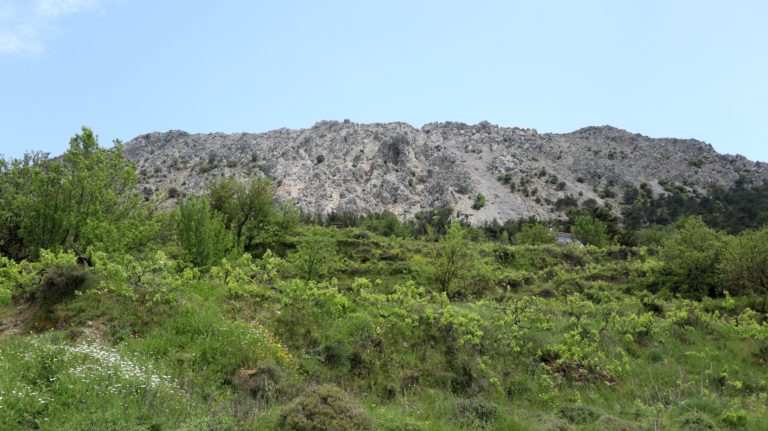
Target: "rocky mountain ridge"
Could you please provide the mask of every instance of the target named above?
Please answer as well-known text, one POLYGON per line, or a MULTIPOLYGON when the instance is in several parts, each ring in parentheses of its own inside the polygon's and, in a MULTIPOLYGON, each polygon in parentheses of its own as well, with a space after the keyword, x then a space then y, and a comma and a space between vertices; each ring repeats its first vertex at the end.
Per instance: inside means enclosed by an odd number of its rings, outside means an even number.
POLYGON ((158 132, 141 135, 126 143, 124 148, 127 159, 137 162, 142 187, 146 194, 161 193, 173 197, 188 193, 203 193, 211 179, 221 175, 245 179, 252 175, 272 177, 278 187, 278 198, 291 199, 306 213, 346 212, 367 213, 390 211, 402 217, 411 217, 417 212, 449 204, 471 222, 516 219, 533 216, 543 219, 562 217, 562 202, 572 201, 610 204, 616 209, 624 186, 646 183, 657 193, 664 192, 659 182, 671 182, 704 192, 710 187, 731 187, 739 180, 761 185, 768 180, 768 164, 750 161, 742 156, 720 155, 708 144, 692 139, 651 138, 608 126, 588 127, 566 134, 540 133, 533 129, 507 128, 484 122, 474 125, 453 122, 429 123, 418 129, 406 123, 360 124, 347 121, 321 121, 308 129, 280 129, 264 133, 192 134, 181 131, 158 132))

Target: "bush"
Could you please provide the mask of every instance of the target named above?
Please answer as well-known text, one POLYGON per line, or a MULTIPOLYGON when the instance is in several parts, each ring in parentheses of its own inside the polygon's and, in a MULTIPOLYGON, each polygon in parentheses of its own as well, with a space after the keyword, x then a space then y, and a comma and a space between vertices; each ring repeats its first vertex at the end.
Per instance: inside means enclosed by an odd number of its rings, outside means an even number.
POLYGON ((520 245, 554 244, 555 240, 555 234, 545 225, 537 223, 528 223, 523 225, 518 233, 514 236, 515 244, 520 245))
POLYGON ((497 418, 499 411, 499 406, 493 402, 478 398, 471 398, 469 399, 462 399, 457 402, 456 406, 456 410, 462 421, 463 422, 469 424, 477 424, 486 425, 497 418))
POLYGON ((8 289, 1 287, 0 288, 0 306, 2 306, 6 305, 10 303, 12 299, 12 292, 8 289))
POLYGON ((426 431, 427 427, 423 424, 409 418, 404 418, 397 415, 391 415, 376 421, 378 426, 383 431, 426 431))
POLYGON ((681 430, 690 431, 718 431, 719 427, 707 416, 703 413, 699 412, 691 412, 678 418, 677 422, 681 430))
POLYGON ((730 427, 735 428, 742 428, 746 427, 747 423, 747 417, 746 413, 742 411, 734 412, 729 411, 720 416, 720 421, 730 427))
POLYGON ((298 241, 297 250, 289 257, 289 261, 299 276, 306 281, 316 280, 325 276, 339 266, 340 260, 336 252, 336 246, 333 240, 323 235, 323 232, 319 229, 309 230, 305 237, 298 241))
POLYGON ((91 272, 78 265, 55 265, 47 268, 40 284, 39 299, 45 304, 55 304, 66 298, 73 296, 76 291, 82 291, 91 286, 94 282, 94 278, 91 272))
POLYGON ((180 202, 174 214, 174 218, 177 236, 181 247, 184 251, 187 260, 198 267, 205 268, 209 267, 217 262, 223 257, 231 243, 231 237, 224 224, 223 216, 212 210, 209 199, 205 197, 191 197, 180 202))
POLYGON ((433 257, 428 271, 439 287, 442 291, 447 293, 450 298, 457 294, 456 283, 467 275, 471 265, 477 259, 472 250, 465 240, 466 232, 458 223, 454 222, 449 225, 446 235, 440 241, 435 244, 433 257))
POLYGON ((578 216, 575 220, 571 230, 574 236, 584 243, 587 244, 599 247, 604 247, 608 245, 609 241, 606 224, 600 220, 589 216, 578 216))
POLYGON ((697 298, 716 295, 720 293, 722 288, 720 275, 718 269, 722 258, 723 240, 721 235, 705 225, 701 218, 689 218, 681 221, 665 242, 659 256, 663 264, 661 272, 661 280, 673 293, 680 293, 697 298))
POLYGON ((571 423, 577 425, 583 425, 595 421, 600 415, 590 407, 578 404, 567 404, 562 406, 561 406, 558 413, 561 418, 565 419, 571 423))
POLYGON ((278 427, 282 430, 298 431, 361 430, 370 430, 374 429, 372 421, 365 413, 344 391, 333 385, 322 385, 311 389, 298 397, 282 410, 278 419, 278 427))
POLYGON ((605 431, 637 431, 638 429, 635 425, 622 419, 612 416, 601 416, 596 423, 598 429, 605 431))
POLYGON ((478 193, 478 195, 476 196, 472 206, 472 209, 477 210, 479 210, 485 206, 486 202, 486 198, 482 193, 478 193))
POLYGON ((238 377, 243 385, 254 398, 266 401, 273 401, 285 398, 291 392, 291 385, 288 385, 288 378, 283 370, 272 361, 265 361, 257 365, 254 369, 240 371, 238 377))
POLYGON ((729 292, 734 294, 753 293, 768 295, 768 271, 764 270, 768 267, 768 227, 755 231, 746 231, 731 240, 726 247, 722 264, 722 271, 728 286, 729 292))

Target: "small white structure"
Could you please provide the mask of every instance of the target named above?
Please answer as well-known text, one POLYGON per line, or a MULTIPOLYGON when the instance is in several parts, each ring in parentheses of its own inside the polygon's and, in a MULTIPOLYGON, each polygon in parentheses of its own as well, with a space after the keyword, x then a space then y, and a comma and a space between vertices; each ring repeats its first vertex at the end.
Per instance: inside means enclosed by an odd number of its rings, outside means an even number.
POLYGON ((573 234, 563 232, 559 232, 556 236, 556 243, 560 245, 575 244, 580 247, 584 247, 584 244, 572 235, 573 234))

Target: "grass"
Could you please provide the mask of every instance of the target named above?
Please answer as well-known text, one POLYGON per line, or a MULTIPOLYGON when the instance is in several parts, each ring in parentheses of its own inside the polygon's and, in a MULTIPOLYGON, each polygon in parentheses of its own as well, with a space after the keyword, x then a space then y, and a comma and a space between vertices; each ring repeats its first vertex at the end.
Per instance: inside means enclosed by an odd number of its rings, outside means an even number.
POLYGON ((544 246, 503 247, 488 243, 466 243, 474 262, 456 281, 465 294, 451 301, 441 294, 429 274, 434 242, 380 236, 351 229, 313 230, 304 235, 326 234, 336 242, 338 258, 321 282, 301 282, 290 257, 269 261, 229 258, 229 268, 199 275, 175 258, 148 251, 145 258, 102 255, 92 272, 95 282, 83 291, 60 298, 48 308, 49 329, 9 330, 25 322, 24 313, 34 306, 35 277, 26 277, 13 302, 0 308, 3 327, 0 339, 0 428, 6 430, 172 429, 280 429, 280 415, 293 399, 322 384, 336 384, 360 406, 377 430, 691 429, 711 424, 722 430, 760 430, 767 421, 768 372, 765 367, 763 332, 745 333, 749 298, 717 298, 701 303, 643 289, 658 259, 641 248, 627 250, 544 246), (364 246, 365 260, 355 253, 364 246))

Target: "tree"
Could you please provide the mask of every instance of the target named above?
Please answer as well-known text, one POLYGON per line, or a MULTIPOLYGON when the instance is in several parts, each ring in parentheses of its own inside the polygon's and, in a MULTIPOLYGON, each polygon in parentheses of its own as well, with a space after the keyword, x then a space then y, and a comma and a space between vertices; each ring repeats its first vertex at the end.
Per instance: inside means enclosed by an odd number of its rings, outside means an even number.
POLYGON ((714 296, 721 293, 721 279, 718 270, 722 258, 723 244, 723 239, 721 234, 708 227, 699 217, 689 217, 679 221, 663 245, 659 254, 662 264, 661 273, 662 280, 671 291, 684 294, 698 298, 709 295, 714 296))
POLYGON ((609 245, 609 238, 607 232, 608 229, 606 224, 599 220, 589 216, 578 216, 571 227, 571 233, 578 239, 584 243, 598 247, 603 247, 609 245))
POLYGON ((555 240, 555 235, 553 231, 545 225, 538 223, 526 223, 521 227, 519 232, 514 236, 515 244, 522 245, 554 244, 555 240))
POLYGON ((306 232, 306 236, 299 241, 296 253, 293 254, 290 259, 294 267, 299 273, 300 277, 307 281, 315 280, 324 275, 338 263, 338 258, 333 240, 327 236, 327 232, 318 228, 308 228, 306 232))
POLYGON ((414 236, 444 235, 452 221, 453 215, 453 207, 447 204, 438 208, 434 208, 427 211, 420 211, 415 214, 414 219, 414 236))
POLYGON ((81 252, 93 244, 107 250, 136 247, 146 241, 155 225, 146 221, 141 199, 136 191, 137 178, 135 166, 125 159, 120 141, 115 141, 114 149, 108 150, 99 147, 97 138, 90 129, 83 127, 82 132, 70 139, 70 149, 59 159, 50 159, 43 153, 28 154, 23 159, 4 164, 0 196, 5 210, 2 214, 5 223, 17 231, 18 239, 4 234, 4 247, 15 248, 15 257, 36 256, 40 248, 74 250, 81 252))
MULTIPOLYGON (((276 210, 276 190, 270 179, 262 177, 253 178, 247 185, 231 177, 218 179, 210 185, 211 207, 223 214, 225 218, 226 225, 233 233, 235 245, 239 248, 250 249, 260 236, 260 232, 270 225, 278 214, 276 210)), ((281 214, 286 215, 286 210, 282 209, 281 214)))
POLYGON ((209 199, 205 197, 193 196, 180 201, 174 213, 174 219, 178 241, 188 261, 198 267, 207 268, 215 264, 226 254, 232 241, 230 233, 225 227, 223 215, 212 210, 209 199))
POLYGON ((762 293, 768 302, 768 226, 758 230, 752 230, 746 231, 730 240, 723 255, 721 269, 730 292, 735 294, 748 293, 762 293))
POLYGON ((473 260, 473 255, 471 249, 465 240, 465 230, 459 223, 454 221, 449 225, 445 236, 440 239, 434 246, 431 270, 431 275, 436 282, 440 289, 450 297, 456 297, 458 292, 455 288, 455 282, 465 276, 473 260))

